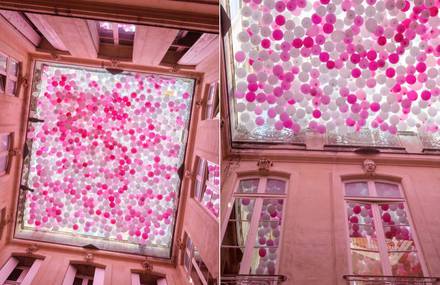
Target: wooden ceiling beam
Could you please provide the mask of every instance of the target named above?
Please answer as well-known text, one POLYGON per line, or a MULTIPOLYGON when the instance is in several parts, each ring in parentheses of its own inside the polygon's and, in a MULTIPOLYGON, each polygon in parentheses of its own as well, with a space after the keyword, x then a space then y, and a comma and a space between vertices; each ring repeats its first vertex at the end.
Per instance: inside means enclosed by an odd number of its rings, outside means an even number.
POLYGON ((178 64, 183 65, 197 65, 201 62, 207 57, 211 54, 215 52, 219 49, 219 39, 218 35, 204 33, 193 46, 182 56, 178 62, 178 64))
POLYGON ((29 19, 40 32, 55 49, 62 51, 67 51, 67 49, 64 44, 62 40, 55 29, 52 26, 49 22, 46 16, 38 14, 26 13, 26 15, 29 19))
POLYGON ((155 27, 141 26, 137 26, 134 39, 133 56, 133 62, 136 64, 152 66, 156 66, 160 63, 179 32, 179 30, 155 27))
POLYGON ((86 58, 96 58, 98 53, 95 42, 89 29, 87 21, 82 19, 44 15, 27 14, 29 18, 46 38, 55 48, 66 51, 69 51, 72 56, 86 58))
POLYGON ((95 20, 137 24, 198 31, 212 33, 218 33, 219 29, 218 12, 218 6, 198 3, 169 1, 141 1, 129 0, 125 1, 107 0, 82 1, 72 0, 55 1, 51 0, 2 0, 0 3, 0 9, 38 13, 61 16, 81 18, 95 20))
POLYGON ((0 15, 1 15, 12 25, 26 38, 35 46, 39 45, 42 39, 41 37, 28 22, 22 14, 18 12, 12 11, 0 10, 0 15))

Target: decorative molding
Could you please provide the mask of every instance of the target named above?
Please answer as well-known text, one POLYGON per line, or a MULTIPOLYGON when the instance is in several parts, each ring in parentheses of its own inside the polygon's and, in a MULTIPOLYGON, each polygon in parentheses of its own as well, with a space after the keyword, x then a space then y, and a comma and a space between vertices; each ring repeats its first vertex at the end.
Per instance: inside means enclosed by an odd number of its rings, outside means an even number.
POLYGON ((84 260, 89 263, 91 263, 93 261, 94 257, 94 255, 92 253, 88 252, 87 251, 84 257, 84 260))
POLYGON ((180 237, 178 237, 176 241, 176 245, 179 250, 183 250, 185 249, 185 245, 183 241, 182 241, 180 237))
POLYGON ((376 164, 373 160, 367 159, 363 161, 362 166, 363 169, 366 174, 374 175, 376 170, 376 164))
POLYGON ((26 249, 26 254, 31 255, 35 254, 33 253, 39 250, 39 248, 37 244, 33 244, 31 245, 27 248, 26 249))
POLYGON ((186 178, 191 179, 193 175, 191 171, 187 169, 188 170, 185 170, 184 174, 184 178, 186 178))
POLYGON ((153 270, 153 266, 147 257, 145 260, 141 262, 142 267, 143 267, 145 272, 152 272, 153 270))
POLYGON ((273 162, 270 160, 265 158, 261 158, 257 163, 258 169, 260 172, 267 173, 272 165, 273 167, 273 162))

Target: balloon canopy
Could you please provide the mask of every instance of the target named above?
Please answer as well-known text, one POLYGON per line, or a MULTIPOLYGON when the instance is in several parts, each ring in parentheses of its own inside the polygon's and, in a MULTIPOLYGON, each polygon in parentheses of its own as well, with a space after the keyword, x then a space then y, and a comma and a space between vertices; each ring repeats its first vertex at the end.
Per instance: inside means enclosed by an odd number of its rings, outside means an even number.
POLYGON ((126 72, 114 75, 105 70, 38 62, 35 76, 30 115, 43 121, 38 123, 29 123, 27 142, 29 153, 25 161, 21 184, 33 190, 25 192, 25 197, 20 228, 17 234, 37 239, 80 245, 92 243, 100 248, 108 247, 109 250, 125 251, 168 257, 172 240, 180 181, 179 170, 183 162, 188 130, 194 80, 150 74, 126 72))
POLYGON ((230 106, 232 116, 233 140, 251 140, 257 138, 270 141, 291 134, 297 135, 305 130, 323 134, 334 133, 340 134, 355 133, 365 129, 371 129, 394 136, 400 131, 411 131, 437 134, 440 124, 440 69, 440 20, 438 13, 440 2, 436 0, 371 0, 367 1, 353 0, 317 0, 313 1, 293 0, 242 0, 230 2, 231 31, 227 34, 229 58, 233 67, 230 106))

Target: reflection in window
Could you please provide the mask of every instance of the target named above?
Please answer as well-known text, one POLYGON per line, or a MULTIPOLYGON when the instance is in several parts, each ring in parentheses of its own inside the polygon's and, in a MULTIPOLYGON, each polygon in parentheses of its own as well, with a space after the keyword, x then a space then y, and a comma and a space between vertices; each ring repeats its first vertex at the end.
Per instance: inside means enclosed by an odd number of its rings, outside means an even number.
POLYGON ((275 275, 277 271, 277 265, 279 253, 279 244, 281 233, 283 211, 284 211, 286 188, 286 181, 277 179, 264 177, 264 178, 241 179, 234 194, 234 199, 226 228, 226 231, 221 244, 221 269, 222 275, 250 274, 265 275, 275 275))
POLYGON ((219 191, 220 187, 220 169, 218 165, 202 158, 198 157, 196 178, 195 185, 194 197, 216 217, 218 217, 219 211, 219 199, 220 195, 219 191))
POLYGON ((355 183, 346 183, 346 201, 351 255, 352 273, 358 275, 381 275, 404 276, 424 276, 417 247, 414 240, 412 227, 408 219, 409 214, 398 184, 379 182, 357 182, 355 183), (368 196, 368 202, 361 199, 368 196))
POLYGON ((184 254, 184 267, 191 279, 194 284, 199 285, 213 285, 217 283, 210 273, 207 267, 201 257, 199 252, 197 248, 193 243, 189 236, 185 233, 186 239, 186 246, 184 254))

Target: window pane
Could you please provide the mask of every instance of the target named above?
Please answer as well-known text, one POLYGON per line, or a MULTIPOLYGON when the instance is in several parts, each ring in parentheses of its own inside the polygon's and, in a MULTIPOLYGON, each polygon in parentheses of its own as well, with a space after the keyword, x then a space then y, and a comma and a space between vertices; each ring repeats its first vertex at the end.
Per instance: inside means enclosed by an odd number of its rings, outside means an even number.
POLYGON ((1 54, 0 55, 0 72, 4 72, 6 71, 6 67, 7 57, 1 54))
POLYGON ((404 203, 382 203, 384 204, 379 204, 380 213, 382 218, 383 224, 386 225, 409 225, 409 223, 406 212, 404 203))
POLYGON ((268 193, 279 194, 284 194, 285 192, 286 185, 285 181, 272 179, 268 179, 267 184, 266 192, 268 193))
POLYGON ((244 246, 247 239, 247 234, 248 234, 253 213, 255 203, 255 199, 245 198, 235 199, 234 207, 231 214, 228 224, 227 230, 222 244, 227 245, 240 246, 244 246))
POLYGON ((398 185, 394 184, 377 182, 375 183, 377 195, 380 197, 401 197, 401 194, 398 185))
POLYGON ((256 240, 256 246, 253 251, 253 255, 250 273, 253 274, 263 274, 274 275, 275 271, 278 253, 277 253, 281 231, 281 224, 284 200, 280 199, 265 199, 263 203, 262 211, 261 211, 256 240))
POLYGON ((414 242, 410 226, 384 226, 384 232, 386 240, 388 251, 405 251, 416 250, 415 242, 414 242))
POLYGON ((389 258, 392 269, 393 275, 398 276, 419 276, 419 277, 423 276, 422 268, 420 262, 419 258, 416 252, 395 252, 393 253, 389 253, 389 258))
POLYGON ((220 188, 219 183, 219 166, 213 163, 208 162, 208 176, 205 190, 203 194, 202 203, 214 216, 218 217, 219 209, 219 201, 220 203, 219 196, 220 196, 219 191, 220 188))
POLYGON ((382 275, 382 269, 380 260, 380 256, 379 252, 373 251, 365 251, 351 250, 352 266, 353 274, 358 275, 382 275))
POLYGON ((2 173, 2 172, 6 171, 8 162, 8 156, 0 156, 0 173, 2 173))
POLYGON ((73 284, 74 285, 82 285, 82 281, 83 281, 81 278, 77 277, 75 277, 73 284))
POLYGON ((0 93, 4 93, 6 89, 6 76, 1 74, 0 75, 0 93))
POLYGON ((371 204, 365 204, 353 202, 347 202, 347 210, 349 233, 350 243, 350 247, 354 249, 378 250, 378 243, 377 239, 376 232, 373 220, 373 213, 371 208, 371 204))
POLYGON ((367 196, 369 195, 368 186, 369 185, 365 182, 355 182, 351 183, 346 183, 345 186, 345 192, 346 196, 363 196, 361 197, 367 196))
POLYGON ((10 134, 6 133, 0 133, 0 152, 7 151, 9 150, 10 138, 10 134))
POLYGON ((11 95, 17 95, 15 94, 16 92, 16 82, 12 80, 8 80, 7 88, 6 93, 6 94, 11 95))
POLYGON ((238 274, 240 267, 240 263, 242 259, 252 216, 255 203, 255 199, 243 198, 241 199, 235 199, 234 204, 225 235, 222 242, 221 254, 222 258, 222 274, 238 274))
POLYGON ((256 193, 258 190, 259 179, 245 179, 240 181, 239 186, 237 190, 237 192, 242 193, 256 193))
POLYGON ((16 61, 12 60, 10 60, 8 73, 12 75, 17 76, 18 74, 18 63, 16 61))
POLYGON ((24 269, 16 268, 15 268, 8 277, 7 280, 10 281, 17 281, 21 274, 22 274, 23 270, 24 269))

